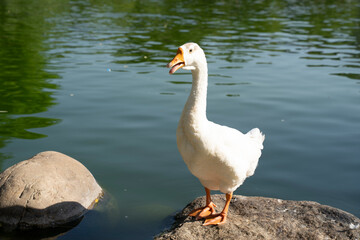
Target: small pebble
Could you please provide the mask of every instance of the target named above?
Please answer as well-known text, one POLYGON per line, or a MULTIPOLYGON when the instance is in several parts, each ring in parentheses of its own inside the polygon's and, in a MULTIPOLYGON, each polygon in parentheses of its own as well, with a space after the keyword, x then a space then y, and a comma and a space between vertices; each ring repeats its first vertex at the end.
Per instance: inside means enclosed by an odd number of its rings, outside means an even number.
POLYGON ((356 225, 352 223, 351 223, 349 227, 350 227, 351 230, 354 230, 359 228, 360 224, 356 224, 356 225))

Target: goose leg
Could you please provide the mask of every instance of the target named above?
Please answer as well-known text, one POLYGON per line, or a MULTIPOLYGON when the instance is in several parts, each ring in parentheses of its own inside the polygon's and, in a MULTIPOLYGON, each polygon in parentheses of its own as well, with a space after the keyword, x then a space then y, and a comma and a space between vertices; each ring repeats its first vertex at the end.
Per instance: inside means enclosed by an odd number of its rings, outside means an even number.
POLYGON ((205 221, 203 225, 203 226, 212 225, 217 225, 222 224, 226 222, 226 218, 227 214, 231 199, 232 199, 232 194, 233 194, 232 192, 226 194, 226 202, 224 208, 221 213, 208 216, 205 221))
POLYGON ((210 190, 206 188, 205 187, 206 195, 206 205, 207 206, 196 209, 189 213, 189 217, 190 216, 196 217, 196 220, 198 220, 202 218, 205 218, 215 213, 215 208, 216 206, 211 200, 210 190))

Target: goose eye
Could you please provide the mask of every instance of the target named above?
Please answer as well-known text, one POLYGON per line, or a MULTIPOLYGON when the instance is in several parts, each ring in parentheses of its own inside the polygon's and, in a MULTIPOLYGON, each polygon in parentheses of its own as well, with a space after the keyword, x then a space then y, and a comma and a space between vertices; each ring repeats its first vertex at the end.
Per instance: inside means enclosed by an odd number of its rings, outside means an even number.
POLYGON ((191 49, 189 51, 191 54, 193 50, 191 49))

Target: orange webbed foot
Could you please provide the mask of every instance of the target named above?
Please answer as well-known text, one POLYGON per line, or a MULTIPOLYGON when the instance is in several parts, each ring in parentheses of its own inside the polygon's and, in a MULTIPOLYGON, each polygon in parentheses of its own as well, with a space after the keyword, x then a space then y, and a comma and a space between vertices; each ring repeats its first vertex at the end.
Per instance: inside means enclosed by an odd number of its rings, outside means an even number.
POLYGON ((226 213, 222 212, 221 213, 213 215, 206 217, 206 219, 203 225, 203 226, 212 225, 217 225, 224 224, 226 221, 226 213))
POLYGON ((189 216, 196 217, 196 220, 200 220, 199 219, 208 217, 215 213, 215 209, 216 205, 212 202, 211 202, 204 207, 196 209, 189 213, 189 216))

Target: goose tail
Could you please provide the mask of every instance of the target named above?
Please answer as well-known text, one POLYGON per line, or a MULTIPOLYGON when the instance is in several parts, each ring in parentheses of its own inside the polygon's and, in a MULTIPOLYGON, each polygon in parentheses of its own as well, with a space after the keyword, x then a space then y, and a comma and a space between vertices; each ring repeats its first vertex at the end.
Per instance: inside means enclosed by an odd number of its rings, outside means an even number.
POLYGON ((255 141, 258 145, 260 149, 263 149, 263 143, 265 139, 265 135, 257 128, 255 128, 251 130, 247 133, 245 134, 255 141))

